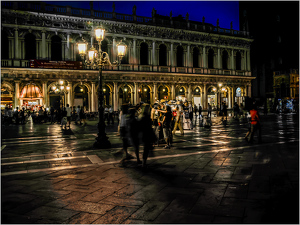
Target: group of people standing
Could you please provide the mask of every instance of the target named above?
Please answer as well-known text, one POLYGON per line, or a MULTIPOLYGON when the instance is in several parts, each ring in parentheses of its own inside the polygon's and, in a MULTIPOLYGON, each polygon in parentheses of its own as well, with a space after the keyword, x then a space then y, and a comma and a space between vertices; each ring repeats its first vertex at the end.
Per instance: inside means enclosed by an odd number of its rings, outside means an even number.
POLYGON ((83 106, 78 106, 77 109, 74 105, 72 109, 67 103, 67 106, 62 108, 57 108, 55 109, 52 105, 49 110, 43 107, 36 108, 36 111, 27 110, 23 107, 20 111, 18 107, 13 111, 10 107, 6 107, 4 111, 4 121, 5 125, 13 124, 26 124, 30 120, 35 123, 46 123, 50 122, 50 124, 58 123, 64 125, 65 125, 64 118, 66 118, 70 125, 71 121, 75 121, 75 124, 80 124, 86 125, 86 114, 85 110, 83 106))
POLYGON ((119 131, 123 144, 123 150, 125 153, 124 161, 133 158, 128 152, 128 148, 130 144, 134 147, 137 161, 138 164, 142 164, 145 168, 147 159, 149 153, 155 146, 159 146, 161 140, 164 140, 165 144, 165 149, 169 149, 172 147, 173 139, 178 127, 182 137, 184 134, 183 119, 185 118, 187 125, 186 124, 187 129, 192 129, 193 107, 186 102, 185 104, 174 106, 176 107, 172 109, 170 105, 157 103, 153 105, 145 104, 140 104, 133 106, 126 104, 122 105, 119 117, 119 131), (140 143, 143 143, 144 148, 143 159, 141 162, 139 155, 139 149, 140 143))
MULTIPOLYGON (((61 126, 67 128, 67 124, 69 124, 68 126, 70 129, 70 125, 72 120, 75 121, 76 126, 78 124, 85 126, 86 124, 86 114, 85 110, 83 106, 78 106, 77 109, 74 105, 72 110, 68 103, 62 110, 61 119, 61 126)), ((50 110, 51 114, 51 123, 52 125, 53 117, 53 113, 52 115, 53 109, 53 107, 52 106, 50 110)))

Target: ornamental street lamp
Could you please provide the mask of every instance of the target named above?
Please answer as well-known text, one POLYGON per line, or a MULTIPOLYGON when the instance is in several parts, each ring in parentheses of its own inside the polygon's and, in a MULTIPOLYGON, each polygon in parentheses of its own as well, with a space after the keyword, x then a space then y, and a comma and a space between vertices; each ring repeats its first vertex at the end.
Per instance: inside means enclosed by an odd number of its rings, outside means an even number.
POLYGON ((119 66, 123 57, 125 56, 127 46, 121 42, 117 44, 118 54, 118 60, 112 63, 110 61, 109 56, 107 52, 102 51, 101 47, 101 43, 104 38, 105 33, 105 29, 101 27, 94 29, 95 37, 98 42, 99 46, 98 50, 92 46, 88 51, 88 59, 84 60, 87 50, 87 42, 82 43, 78 43, 78 49, 83 61, 84 65, 92 69, 99 69, 99 75, 98 79, 99 83, 98 90, 98 111, 99 117, 98 128, 98 132, 95 143, 94 143, 93 147, 103 149, 110 148, 111 144, 107 137, 105 132, 104 111, 103 103, 104 97, 102 85, 103 81, 102 74, 103 67, 106 65, 115 66, 119 66))
MULTIPOLYGON (((61 96, 63 96, 69 92, 70 88, 63 80, 59 80, 59 82, 54 85, 56 86, 52 86, 52 93, 59 94, 61 96)), ((62 107, 64 107, 64 98, 62 98, 62 107)))

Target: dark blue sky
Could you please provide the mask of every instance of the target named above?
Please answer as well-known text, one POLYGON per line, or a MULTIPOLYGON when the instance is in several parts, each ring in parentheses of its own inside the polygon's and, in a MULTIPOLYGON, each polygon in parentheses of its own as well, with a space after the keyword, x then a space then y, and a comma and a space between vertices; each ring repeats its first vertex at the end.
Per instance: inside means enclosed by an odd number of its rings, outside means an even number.
MULTIPOLYGON (((205 16, 205 22, 210 23, 216 26, 217 20, 218 18, 220 27, 230 29, 230 22, 233 21, 233 29, 239 30, 239 2, 237 1, 94 1, 93 3, 95 11, 96 10, 104 11, 108 12, 112 12, 112 6, 113 2, 115 2, 115 12, 117 13, 130 14, 131 16, 133 6, 136 5, 136 12, 137 16, 142 16, 151 17, 153 6, 156 10, 158 15, 169 16, 172 10, 172 16, 175 17, 179 15, 186 16, 186 13, 189 13, 189 20, 198 21, 202 21, 202 17, 205 16)), ((46 1, 46 3, 60 5, 69 5, 76 8, 90 9, 90 1, 46 1)))

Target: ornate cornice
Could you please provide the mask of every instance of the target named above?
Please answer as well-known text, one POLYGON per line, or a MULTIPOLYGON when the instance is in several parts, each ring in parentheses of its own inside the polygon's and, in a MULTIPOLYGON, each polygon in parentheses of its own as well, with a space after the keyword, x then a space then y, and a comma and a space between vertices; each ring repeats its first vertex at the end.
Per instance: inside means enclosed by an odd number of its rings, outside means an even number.
POLYGON ((26 12, 16 11, 4 11, 2 13, 2 26, 9 25, 26 26, 30 26, 31 29, 56 29, 61 33, 69 31, 70 32, 81 32, 90 35, 91 26, 102 24, 107 29, 107 34, 116 34, 126 36, 136 36, 140 38, 163 39, 174 40, 177 42, 190 42, 193 44, 205 44, 249 48, 252 41, 251 39, 235 37, 230 35, 212 34, 201 32, 186 30, 172 28, 168 28, 150 25, 135 24, 105 20, 62 16, 39 13, 32 13, 30 14, 26 12))

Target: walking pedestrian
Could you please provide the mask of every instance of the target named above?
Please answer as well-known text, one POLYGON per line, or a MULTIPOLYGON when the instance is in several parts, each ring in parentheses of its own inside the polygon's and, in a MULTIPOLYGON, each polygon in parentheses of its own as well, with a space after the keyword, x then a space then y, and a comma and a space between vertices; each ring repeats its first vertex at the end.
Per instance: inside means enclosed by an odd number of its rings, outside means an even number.
POLYGON ((39 107, 38 114, 38 122, 41 123, 42 123, 42 122, 44 118, 44 111, 42 107, 39 107))
POLYGON ((25 124, 25 109, 24 106, 20 112, 21 122, 21 124, 25 124))
POLYGON ((104 111, 104 121, 107 121, 108 125, 109 123, 109 119, 108 114, 109 116, 109 110, 107 105, 106 104, 104 111))
POLYGON ((129 139, 128 125, 128 121, 129 117, 128 112, 128 104, 123 104, 122 107, 122 113, 120 121, 120 134, 123 144, 123 151, 125 152, 125 156, 122 160, 122 163, 124 160, 128 160, 134 158, 128 152, 129 142, 128 137, 129 139))
POLYGON ((7 125, 8 125, 8 107, 5 107, 4 114, 4 124, 7 125))
POLYGON ((227 107, 226 102, 223 102, 222 105, 222 121, 224 121, 224 116, 227 122, 227 107))
POLYGON ((199 113, 199 120, 202 119, 202 107, 199 103, 198 113, 199 111, 198 115, 199 113))
POLYGON ((65 107, 64 106, 61 113, 62 119, 61 118, 61 123, 62 129, 64 126, 66 131, 67 120, 68 122, 67 117, 67 112, 65 107))
POLYGON ((234 104, 233 110, 234 112, 234 118, 237 119, 238 117, 238 105, 236 101, 234 104))
POLYGON ((134 147, 137 161, 138 164, 142 164, 142 162, 140 159, 139 154, 140 136, 139 138, 140 130, 139 122, 137 119, 135 115, 136 113, 136 109, 134 108, 130 108, 129 111, 128 127, 130 140, 134 147))
POLYGON ((208 102, 208 118, 211 118, 212 107, 208 102))
POLYGON ((174 117, 175 123, 174 128, 172 132, 172 133, 174 136, 177 129, 178 126, 179 129, 182 137, 184 134, 184 132, 182 126, 182 112, 180 111, 178 105, 174 111, 175 113, 176 111, 176 113, 174 117))
POLYGON ((69 106, 69 104, 66 105, 66 109, 67 115, 66 113, 67 120, 69 124, 69 130, 70 128, 71 120, 71 116, 72 110, 69 106))
POLYGON ((170 106, 168 106, 166 107, 167 111, 165 114, 162 122, 163 126, 163 130, 164 136, 166 143, 165 149, 170 149, 170 136, 172 133, 170 135, 170 131, 171 125, 172 115, 170 106))
POLYGON ((82 120, 82 125, 85 126, 86 124, 86 111, 84 106, 81 106, 80 113, 79 112, 80 116, 80 125, 82 120))
POLYGON ((111 121, 112 126, 114 123, 113 110, 112 106, 109 106, 108 113, 108 123, 109 125, 111 121))
POLYGON ((8 110, 8 125, 12 124, 13 114, 13 112, 11 107, 9 107, 8 110))
MULTIPOLYGON (((146 168, 147 159, 150 151, 153 150, 153 144, 155 137, 155 135, 152 128, 152 121, 150 117, 150 105, 148 104, 146 104, 143 111, 141 120, 140 120, 142 135, 142 139, 144 147, 143 156, 143 160, 142 164, 143 168, 146 168)), ((170 116, 171 114, 171 109, 170 111, 170 116)))
POLYGON ((79 122, 81 126, 82 123, 80 118, 80 114, 81 108, 79 104, 76 110, 77 117, 76 124, 79 122))
POLYGON ((44 117, 44 123, 47 123, 48 121, 48 112, 46 108, 44 110, 44 114, 43 119, 44 117))
POLYGON ((189 103, 189 110, 188 108, 189 116, 189 123, 190 129, 193 129, 193 107, 191 103, 189 103))
POLYGON ((254 134, 257 130, 258 134, 258 142, 261 142, 261 123, 257 108, 256 104, 253 104, 253 106, 251 110, 250 109, 251 121, 251 129, 250 133, 248 137, 248 140, 251 144, 253 141, 254 134))
POLYGON ((14 115, 15 123, 18 124, 19 124, 19 109, 17 106, 16 109, 13 115, 14 115))
POLYGON ((156 141, 157 146, 159 146, 159 126, 158 122, 159 112, 160 106, 158 105, 154 105, 154 106, 151 111, 151 116, 153 131, 155 134, 156 138, 155 143, 156 141))
POLYGON ((72 120, 76 122, 74 123, 77 124, 76 117, 76 108, 77 107, 73 106, 72 113, 72 120))

